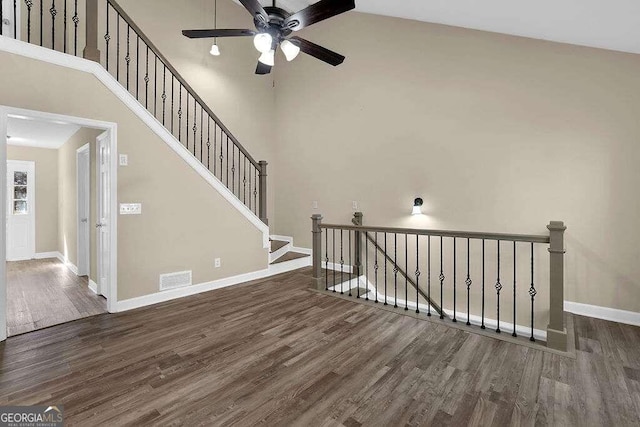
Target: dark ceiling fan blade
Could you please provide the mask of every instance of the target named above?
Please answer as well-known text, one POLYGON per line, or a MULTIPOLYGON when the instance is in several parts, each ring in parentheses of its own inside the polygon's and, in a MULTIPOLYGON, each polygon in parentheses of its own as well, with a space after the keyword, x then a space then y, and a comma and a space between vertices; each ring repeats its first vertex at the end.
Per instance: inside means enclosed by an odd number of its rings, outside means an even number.
POLYGON ((263 63, 259 61, 258 62, 256 69, 255 74, 263 75, 268 74, 271 72, 272 67, 263 63))
POLYGON ((344 56, 318 45, 309 41, 296 36, 294 36, 289 39, 294 41, 294 43, 300 47, 301 51, 316 58, 329 64, 335 66, 342 64, 345 59, 344 56))
POLYGON ((269 21, 268 15, 265 10, 259 2, 258 0, 239 0, 246 9, 250 12, 253 18, 261 20, 265 24, 269 21))
POLYGON ((252 30, 246 29, 198 29, 196 30, 183 30, 182 33, 185 36, 189 38, 202 38, 225 37, 252 36, 256 34, 256 32, 252 30))
POLYGON ((296 31, 313 24, 351 10, 355 8, 355 0, 322 0, 286 18, 282 25, 283 28, 287 28, 291 30, 296 31))

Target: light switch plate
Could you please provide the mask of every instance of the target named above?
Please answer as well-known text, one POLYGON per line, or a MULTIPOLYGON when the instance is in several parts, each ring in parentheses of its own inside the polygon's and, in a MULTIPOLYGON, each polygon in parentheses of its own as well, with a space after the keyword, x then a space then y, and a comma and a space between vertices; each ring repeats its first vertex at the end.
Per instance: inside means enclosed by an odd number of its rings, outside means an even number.
POLYGON ((312 204, 312 208, 314 209, 318 209, 318 203, 317 201, 313 201, 312 204))
POLYGON ((120 206, 120 214, 123 215, 140 215, 142 210, 141 205, 140 203, 121 203, 120 206))
POLYGON ((119 157, 119 165, 122 166, 128 166, 128 155, 124 154, 120 154, 119 157))

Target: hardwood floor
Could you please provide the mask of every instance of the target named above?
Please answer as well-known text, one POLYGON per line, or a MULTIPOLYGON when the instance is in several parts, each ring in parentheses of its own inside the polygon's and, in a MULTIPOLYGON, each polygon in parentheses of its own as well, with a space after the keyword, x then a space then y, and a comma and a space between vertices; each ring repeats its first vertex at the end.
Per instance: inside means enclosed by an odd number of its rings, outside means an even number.
POLYGON ((640 328, 576 316, 577 358, 573 359, 439 325, 311 291, 310 268, 246 284, 227 288, 124 313, 101 315, 14 337, 0 344, 0 404, 64 404, 67 425, 257 425, 429 425, 537 425, 614 426, 637 425, 640 421, 640 328))
POLYGON ((7 317, 8 335, 11 336, 107 312, 105 298, 96 295, 88 288, 87 279, 75 275, 57 259, 46 259, 14 262, 7 262, 7 317))

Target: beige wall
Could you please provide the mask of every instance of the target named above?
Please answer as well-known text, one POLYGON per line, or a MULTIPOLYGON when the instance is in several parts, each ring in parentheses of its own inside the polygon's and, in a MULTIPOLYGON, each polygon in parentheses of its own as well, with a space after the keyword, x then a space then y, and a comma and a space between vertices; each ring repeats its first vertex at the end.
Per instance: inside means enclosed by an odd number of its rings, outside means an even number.
POLYGON ((97 283, 96 242, 95 220, 96 208, 95 200, 96 186, 95 165, 96 137, 104 131, 87 128, 80 128, 58 151, 58 163, 59 167, 58 204, 59 219, 58 228, 58 251, 73 264, 77 266, 78 262, 77 229, 77 150, 89 142, 91 163, 90 174, 90 279, 97 283))
POLYGON ((348 56, 343 66, 334 68, 301 54, 293 63, 279 62, 276 99, 279 136, 276 155, 278 167, 271 175, 276 181, 276 227, 271 232, 294 236, 296 245, 310 248, 312 201, 317 200, 327 222, 349 223, 353 201, 358 201, 367 224, 501 232, 543 234, 548 220, 563 220, 567 223, 566 300, 640 312, 640 230, 637 218, 640 206, 636 191, 640 184, 636 161, 640 156, 640 56, 350 12, 305 30, 304 37, 348 56), (410 210, 415 196, 423 197, 425 217, 410 217, 410 210))
MULTIPOLYGON (((254 74, 259 54, 255 49, 251 37, 242 37, 218 39, 221 55, 217 57, 210 56, 209 52, 213 39, 191 40, 181 35, 182 29, 213 28, 214 2, 207 0, 195 0, 187 2, 176 0, 120 0, 120 5, 195 90, 255 159, 268 161, 270 172, 277 168, 273 147, 277 130, 274 125, 275 115, 274 75, 258 76, 254 74)), ((218 28, 255 28, 251 17, 245 9, 230 0, 219 0, 217 5, 218 17, 218 28)), ((270 225, 275 224, 274 203, 275 188, 273 180, 269 180, 269 213, 270 225)))
POLYGON ((52 149, 7 145, 7 156, 8 160, 34 161, 36 177, 35 189, 36 199, 36 253, 53 252, 57 251, 58 217, 58 173, 57 150, 52 149))
POLYGON ((158 274, 191 269, 193 273, 194 284, 267 268, 267 252, 262 247, 262 234, 217 193, 105 87, 91 75, 5 53, 0 54, 0 104, 118 123, 118 152, 129 154, 129 166, 118 169, 118 202, 142 202, 143 214, 139 216, 118 216, 118 300, 126 299, 158 292, 158 274), (222 258, 222 268, 213 268, 215 256, 222 258))

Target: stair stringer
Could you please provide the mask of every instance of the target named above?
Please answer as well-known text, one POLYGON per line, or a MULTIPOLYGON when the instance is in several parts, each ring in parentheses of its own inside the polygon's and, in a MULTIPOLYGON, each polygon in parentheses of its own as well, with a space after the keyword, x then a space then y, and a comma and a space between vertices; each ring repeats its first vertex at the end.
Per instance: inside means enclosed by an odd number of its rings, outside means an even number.
POLYGON ((108 72, 99 63, 46 48, 6 37, 0 37, 0 50, 9 53, 92 74, 178 155, 215 190, 242 215, 263 234, 263 248, 269 248, 269 228, 246 206, 183 145, 141 104, 108 72))

